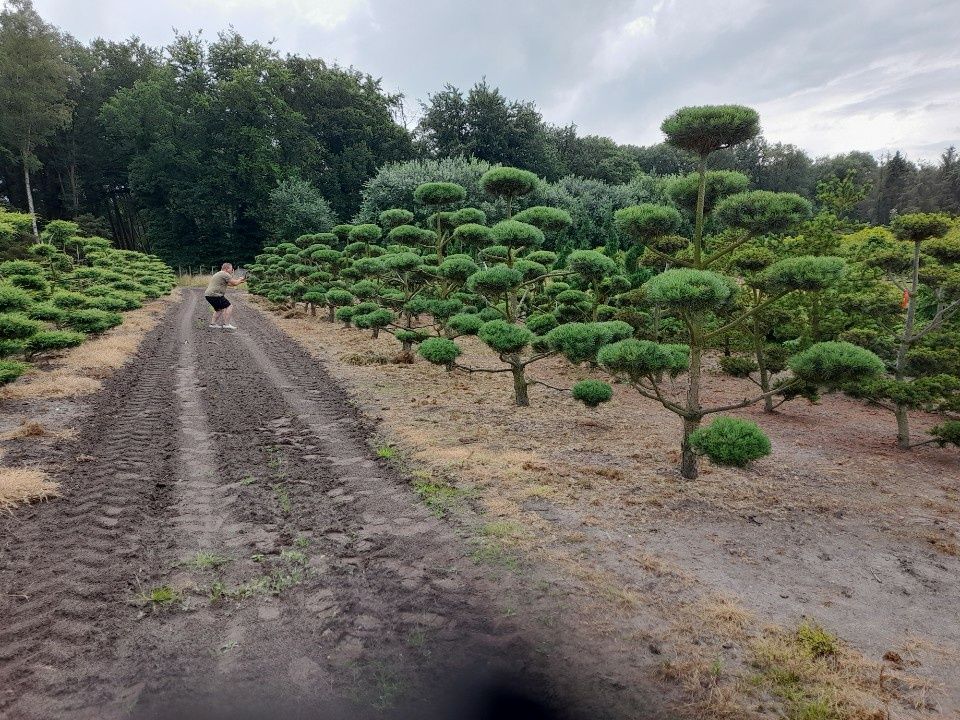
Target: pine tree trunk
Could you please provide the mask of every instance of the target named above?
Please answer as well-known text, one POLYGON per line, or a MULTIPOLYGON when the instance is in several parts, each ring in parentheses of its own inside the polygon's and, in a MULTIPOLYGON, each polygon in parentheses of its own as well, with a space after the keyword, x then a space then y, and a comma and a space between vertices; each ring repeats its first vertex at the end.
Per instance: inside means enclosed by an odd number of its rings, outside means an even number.
POLYGON ((70 183, 71 198, 72 206, 72 216, 75 218, 79 213, 79 195, 77 179, 77 165, 73 161, 69 166, 69 171, 68 175, 70 183))
MULTIPOLYGON (((920 243, 915 241, 912 265, 912 279, 909 294, 905 324, 897 354, 895 369, 895 380, 900 381, 905 380, 907 354, 913 341, 913 329, 915 321, 916 307, 916 298, 919 282, 920 243)), ((897 444, 902 449, 910 449, 909 415, 907 406, 897 402, 895 406, 895 414, 898 429, 897 444)))
POLYGON ((528 389, 528 385, 525 376, 525 369, 519 360, 519 356, 512 355, 506 358, 511 367, 514 382, 515 400, 516 406, 525 407, 529 406, 528 389))
MULTIPOLYGON (((511 288, 507 294, 507 307, 508 321, 512 323, 516 323, 518 318, 518 309, 519 299, 515 288, 511 288)), ((508 247, 507 266, 512 268, 514 263, 513 256, 513 249, 508 247)))
POLYGON ((695 213, 695 223, 693 256, 694 266, 701 269, 702 249, 702 243, 704 224, 706 160, 701 158, 697 167, 698 176, 699 176, 697 201, 695 213))
POLYGON ((373 327, 372 330, 372 338, 376 340, 379 336, 380 327, 373 327))
POLYGON ((32 222, 32 230, 35 239, 39 241, 39 236, 33 197, 28 161, 28 154, 25 148, 22 153, 23 170, 26 196, 27 196, 28 207, 32 222))
POLYGON ((690 443, 690 435, 700 426, 700 420, 692 420, 684 418, 683 423, 683 438, 681 448, 681 464, 680 473, 683 478, 692 480, 698 478, 698 458, 690 443))
POLYGON ((819 293, 811 293, 811 311, 810 315, 811 333, 813 342, 821 342, 821 319, 822 311, 819 293))
POLYGON ((681 450, 681 476, 687 479, 696 479, 698 475, 698 459, 689 442, 690 435, 699 427, 702 416, 700 415, 701 407, 699 401, 701 370, 701 349, 693 342, 690 347, 690 359, 686 405, 687 416, 683 419, 683 438, 681 450))
POLYGON ((328 305, 328 320, 331 324, 335 322, 335 309, 333 305, 328 305))
POLYGON ((911 444, 910 437, 908 407, 898 402, 895 406, 895 416, 897 423, 897 445, 902 449, 910 449, 911 444))
POLYGON ((765 395, 764 400, 764 411, 768 413, 772 413, 774 409, 772 396, 766 394, 770 389, 770 373, 767 367, 764 352, 764 346, 758 319, 755 314, 753 321, 753 330, 752 334, 754 345, 755 358, 757 362, 759 379, 761 390, 765 395))

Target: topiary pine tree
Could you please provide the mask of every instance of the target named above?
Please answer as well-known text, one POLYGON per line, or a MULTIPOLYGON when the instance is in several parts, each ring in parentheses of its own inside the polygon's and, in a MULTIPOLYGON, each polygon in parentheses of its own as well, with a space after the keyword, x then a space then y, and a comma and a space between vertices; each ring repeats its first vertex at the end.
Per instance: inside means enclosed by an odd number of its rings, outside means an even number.
POLYGON ((329 322, 333 323, 336 318, 336 313, 340 308, 347 307, 353 304, 354 298, 353 294, 349 291, 342 288, 333 288, 327 291, 325 297, 329 313, 328 318, 329 322))
POLYGON ((684 244, 677 241, 682 219, 676 207, 654 205, 635 206, 618 211, 614 217, 620 233, 643 246, 671 267, 642 285, 648 301, 681 321, 686 341, 684 352, 671 345, 636 345, 630 340, 598 355, 601 363, 616 374, 625 374, 639 394, 659 402, 681 417, 683 427, 680 474, 689 480, 697 476, 697 454, 690 440, 705 416, 747 406, 762 400, 775 389, 738 402, 704 408, 700 400, 702 363, 704 352, 716 341, 786 295, 801 288, 798 283, 820 273, 822 282, 830 281, 817 259, 807 259, 801 268, 775 263, 767 271, 779 281, 764 300, 720 324, 715 320, 725 312, 729 313, 739 287, 736 281, 715 271, 719 263, 757 236, 781 233, 810 214, 810 204, 796 194, 761 191, 739 192, 720 198, 724 191, 739 190, 738 182, 714 182, 711 197, 713 220, 735 232, 706 238, 704 233, 707 198, 707 158, 714 152, 749 140, 760 131, 757 112, 741 106, 707 106, 680 109, 664 121, 662 128, 670 144, 697 155, 697 188, 692 238, 684 244), (671 397, 660 384, 663 373, 677 375, 686 369, 686 390, 681 398, 671 397))
POLYGON ((749 320, 738 325, 733 330, 745 336, 753 357, 749 367, 721 360, 721 366, 732 375, 753 379, 751 373, 755 370, 758 376, 755 382, 762 392, 765 412, 772 412, 775 408, 798 395, 786 392, 775 404, 774 399, 773 375, 784 370, 788 353, 785 346, 770 341, 776 326, 787 322, 783 308, 771 302, 771 298, 784 298, 789 293, 796 295, 818 294, 839 282, 846 272, 846 263, 842 258, 827 256, 820 257, 806 256, 786 258, 778 262, 772 262, 773 254, 761 247, 753 247, 751 252, 734 253, 732 264, 743 278, 739 293, 740 302, 735 311, 749 314, 749 320))
POLYGON ((529 365, 552 355, 553 351, 526 353, 535 337, 531 331, 522 326, 499 319, 483 323, 475 332, 486 345, 496 352, 499 358, 507 366, 500 368, 479 368, 458 364, 455 359, 462 353, 459 347, 453 340, 445 338, 432 338, 422 343, 419 349, 421 356, 433 363, 443 365, 450 370, 457 369, 471 374, 478 373, 511 373, 513 379, 514 401, 517 406, 524 407, 529 406, 528 386, 533 383, 527 379, 525 372, 529 365))
POLYGON ((466 190, 460 184, 449 182, 432 182, 419 185, 414 192, 414 197, 416 201, 427 206, 433 210, 435 240, 436 244, 436 252, 438 260, 442 260, 453 229, 448 219, 445 223, 443 209, 463 201, 466 197, 466 190))
POLYGON ((902 252, 897 248, 881 248, 869 262, 886 270, 888 279, 904 294, 901 320, 891 343, 896 349, 890 365, 890 375, 863 385, 856 389, 856 393, 893 412, 897 425, 897 443, 901 450, 938 441, 936 434, 932 440, 915 442, 911 439, 909 409, 922 409, 945 413, 960 413, 960 352, 957 348, 960 334, 954 326, 960 317, 960 240, 952 241, 946 237, 955 224, 942 214, 913 213, 897 216, 891 223, 891 229, 898 240, 910 247, 909 252, 902 252))
POLYGON ((533 192, 541 182, 535 173, 513 167, 495 167, 483 174, 479 180, 479 184, 485 192, 498 198, 505 203, 506 211, 506 217, 509 221, 513 216, 513 207, 516 200, 533 192))

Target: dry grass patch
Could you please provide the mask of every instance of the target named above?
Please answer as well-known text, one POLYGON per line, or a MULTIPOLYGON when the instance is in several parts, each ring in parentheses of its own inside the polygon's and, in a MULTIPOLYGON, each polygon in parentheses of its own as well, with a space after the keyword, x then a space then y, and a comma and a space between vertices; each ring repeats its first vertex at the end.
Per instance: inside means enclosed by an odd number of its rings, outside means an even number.
POLYGON ((209 283, 211 276, 210 274, 202 274, 198 275, 188 274, 182 274, 178 276, 178 287, 206 287, 209 283))
POLYGON ((17 505, 51 498, 59 495, 59 487, 58 483, 48 480, 47 475, 40 470, 29 468, 14 468, 0 467, 0 508, 10 510, 17 505))
POLYGON ((86 395, 95 393, 101 388, 101 382, 92 378, 79 376, 62 369, 56 369, 49 371, 31 371, 15 382, 0 389, 0 399, 13 400, 54 399, 86 395))
POLYGON ((944 537, 934 534, 928 534, 925 539, 936 549, 943 554, 955 557, 960 556, 960 545, 951 537, 944 537))
POLYGON ((753 614, 742 607, 737 600, 724 595, 712 595, 700 601, 698 611, 704 623, 710 631, 719 636, 732 639, 741 639, 746 636, 747 630, 754 619, 753 614))
POLYGON ((35 421, 31 421, 24 419, 18 427, 10 431, 0 435, 0 440, 12 440, 31 437, 41 437, 51 434, 42 423, 35 421))
POLYGON ((68 438, 72 437, 76 434, 74 430, 69 428, 61 430, 52 429, 47 427, 43 423, 33 420, 24 419, 19 426, 7 432, 0 435, 0 440, 5 441, 32 438, 49 437, 64 438, 68 438))
POLYGON ((748 678, 748 683, 769 693, 781 704, 784 716, 792 720, 885 720, 891 716, 891 705, 914 710, 932 709, 929 698, 930 686, 926 681, 905 674, 885 664, 869 660, 846 646, 835 636, 818 625, 805 621, 792 631, 770 628, 749 644, 750 662, 756 673, 748 678))

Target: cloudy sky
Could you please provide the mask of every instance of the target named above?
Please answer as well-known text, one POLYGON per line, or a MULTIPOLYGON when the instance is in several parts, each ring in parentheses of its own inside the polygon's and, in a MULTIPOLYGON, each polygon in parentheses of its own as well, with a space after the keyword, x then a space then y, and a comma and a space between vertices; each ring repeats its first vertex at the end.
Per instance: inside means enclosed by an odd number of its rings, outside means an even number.
POLYGON ((484 76, 509 97, 534 100, 549 122, 577 124, 583 134, 605 134, 620 142, 647 144, 660 140, 659 123, 669 112, 682 105, 733 102, 758 108, 767 138, 800 145, 815 155, 858 149, 876 152, 902 148, 912 157, 935 159, 946 145, 960 145, 960 0, 552 0, 232 0, 34 0, 39 13, 83 41, 98 36, 118 39, 136 34, 150 44, 167 44, 175 27, 182 31, 202 29, 210 38, 230 24, 248 39, 271 40, 281 52, 298 52, 354 66, 382 79, 386 89, 403 91, 415 116, 419 101, 448 82, 466 88, 484 76))

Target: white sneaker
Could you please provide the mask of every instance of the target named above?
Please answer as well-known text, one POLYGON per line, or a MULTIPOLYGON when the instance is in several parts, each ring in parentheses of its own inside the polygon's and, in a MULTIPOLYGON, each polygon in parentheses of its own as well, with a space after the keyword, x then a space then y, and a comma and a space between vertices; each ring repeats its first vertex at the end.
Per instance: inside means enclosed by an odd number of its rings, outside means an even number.
POLYGON ((227 324, 220 326, 222 329, 229 330, 235 330, 238 328, 234 325, 230 324, 227 324))
POLYGON ((217 324, 212 323, 208 325, 211 328, 221 328, 224 326, 217 324))

